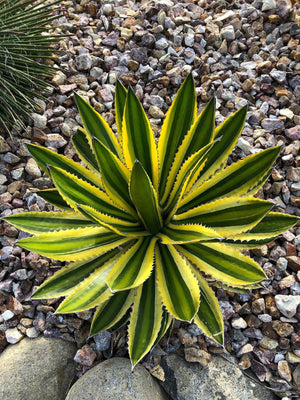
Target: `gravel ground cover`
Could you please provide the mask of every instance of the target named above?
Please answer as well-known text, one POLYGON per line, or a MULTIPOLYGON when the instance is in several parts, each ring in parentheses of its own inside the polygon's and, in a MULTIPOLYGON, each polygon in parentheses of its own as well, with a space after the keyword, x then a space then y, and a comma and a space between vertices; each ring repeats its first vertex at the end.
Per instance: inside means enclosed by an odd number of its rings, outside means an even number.
MULTIPOLYGON (((115 130, 113 98, 116 80, 120 79, 126 86, 131 85, 141 100, 149 116, 154 132, 158 133, 166 112, 176 92, 186 76, 191 72, 196 83, 199 111, 214 94, 217 102, 217 124, 245 103, 249 106, 246 126, 229 163, 268 147, 284 145, 270 178, 258 194, 260 198, 273 201, 275 210, 300 216, 300 41, 300 4, 292 4, 289 0, 191 1, 164 0, 139 2, 120 0, 100 2, 87 0, 62 0, 54 11, 57 15, 55 32, 66 34, 55 50, 60 50, 53 62, 58 69, 52 80, 52 92, 45 102, 38 100, 36 109, 24 130, 12 131, 13 139, 0 131, 0 217, 24 211, 48 211, 54 208, 37 195, 39 190, 52 187, 50 179, 40 170, 25 148, 25 143, 39 144, 79 161, 69 139, 81 124, 73 95, 75 91, 89 101, 115 130)), ((176 324, 169 340, 164 339, 144 361, 144 366, 150 370, 159 363, 161 355, 174 351, 184 354, 186 360, 206 365, 212 353, 230 352, 237 358, 240 368, 285 399, 300 396, 300 228, 299 224, 273 242, 251 252, 251 256, 262 266, 268 278, 264 283, 264 288, 245 294, 237 294, 218 288, 216 293, 221 305, 225 323, 225 349, 218 347, 194 325, 176 324)), ((126 328, 113 333, 106 331, 90 339, 89 333, 92 311, 66 315, 54 314, 60 299, 45 301, 31 301, 30 297, 35 288, 64 264, 23 250, 15 244, 16 240, 25 237, 25 233, 2 221, 0 228, 1 241, 0 260, 0 352, 9 344, 17 343, 25 337, 34 338, 38 336, 57 337, 76 343, 78 350, 75 357, 79 377, 98 363, 112 356, 126 356, 126 328)), ((158 367, 151 372, 160 378, 162 373, 158 367)))

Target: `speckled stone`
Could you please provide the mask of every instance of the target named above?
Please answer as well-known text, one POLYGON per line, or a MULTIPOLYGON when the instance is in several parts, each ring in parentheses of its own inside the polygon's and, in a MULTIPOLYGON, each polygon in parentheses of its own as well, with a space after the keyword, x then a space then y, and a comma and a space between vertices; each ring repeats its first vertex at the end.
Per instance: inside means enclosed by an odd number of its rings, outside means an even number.
POLYGON ((58 339, 49 339, 40 337, 33 340, 26 338, 16 345, 7 347, 0 356, 0 398, 4 400, 35 400, 39 399, 48 400, 64 400, 70 384, 75 374, 75 365, 73 358, 76 350, 74 344, 58 339))

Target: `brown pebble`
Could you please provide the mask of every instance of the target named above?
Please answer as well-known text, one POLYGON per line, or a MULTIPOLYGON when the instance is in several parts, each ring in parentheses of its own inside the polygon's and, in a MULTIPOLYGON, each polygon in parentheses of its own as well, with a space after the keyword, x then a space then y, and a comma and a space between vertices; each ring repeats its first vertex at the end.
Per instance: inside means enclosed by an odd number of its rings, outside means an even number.
POLYGON ((262 322, 259 318, 252 314, 246 317, 247 326, 257 328, 261 327, 262 323, 262 322))
POLYGON ((7 305, 7 309, 11 311, 16 315, 18 315, 22 314, 23 310, 23 306, 22 305, 15 297, 11 296, 8 298, 7 305))
POLYGON ((300 257, 296 256, 289 256, 287 257, 288 263, 288 267, 289 267, 294 271, 296 272, 300 270, 300 257))
POLYGON ((75 361, 86 366, 92 366, 97 356, 96 352, 88 345, 84 345, 81 349, 78 350, 74 358, 74 362, 75 361))
POLYGON ((265 382, 268 371, 267 367, 261 363, 255 360, 252 360, 251 365, 251 369, 262 383, 264 380, 265 382))
POLYGON ((239 363, 238 364, 241 369, 245 370, 251 367, 251 360, 249 354, 243 354, 243 355, 239 363))
POLYGON ((278 363, 278 373, 280 377, 290 382, 292 378, 291 371, 288 362, 285 360, 280 360, 278 363))
POLYGON ((295 277, 292 275, 290 275, 284 278, 279 282, 279 286, 281 290, 288 288, 290 288, 296 281, 295 282, 295 277))
POLYGON ((262 298, 260 298, 253 301, 251 306, 252 310, 253 313, 257 314, 261 314, 265 312, 265 300, 262 298))
POLYGON ((186 361, 191 362, 196 362, 200 363, 203 367, 207 365, 210 361, 211 359, 211 355, 195 346, 184 347, 185 357, 186 361))
POLYGON ((275 332, 281 337, 287 337, 291 335, 294 331, 294 327, 290 324, 288 323, 284 323, 278 320, 272 323, 272 326, 275 332))

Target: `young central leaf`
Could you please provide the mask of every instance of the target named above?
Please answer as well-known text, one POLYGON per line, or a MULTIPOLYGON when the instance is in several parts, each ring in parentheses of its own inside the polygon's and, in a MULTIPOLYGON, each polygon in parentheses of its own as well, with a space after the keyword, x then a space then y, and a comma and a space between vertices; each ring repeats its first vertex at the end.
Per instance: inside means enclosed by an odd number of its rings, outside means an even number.
POLYGON ((132 201, 134 204, 143 223, 149 232, 155 235, 161 230, 162 226, 162 220, 158 204, 157 195, 146 172, 143 167, 139 161, 135 161, 132 171, 129 187, 130 194, 132 201))

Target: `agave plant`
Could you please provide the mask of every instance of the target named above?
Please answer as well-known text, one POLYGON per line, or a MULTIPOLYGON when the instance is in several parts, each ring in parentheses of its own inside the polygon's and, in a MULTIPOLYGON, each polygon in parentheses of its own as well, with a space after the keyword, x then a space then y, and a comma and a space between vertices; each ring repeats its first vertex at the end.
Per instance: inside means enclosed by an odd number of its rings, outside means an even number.
POLYGON ((35 98, 42 98, 41 93, 46 90, 47 85, 44 78, 51 77, 54 70, 51 66, 41 62, 43 58, 51 58, 52 51, 50 46, 62 38, 54 34, 42 34, 50 29, 49 23, 55 18, 52 13, 52 7, 57 1, 50 3, 45 0, 36 1, 30 0, 0 0, 0 122, 7 131, 15 124, 22 125, 22 119, 30 114, 29 104, 32 108, 35 106, 35 98))
POLYGON ((41 168, 52 178, 56 188, 39 192, 42 197, 62 210, 58 212, 29 212, 11 215, 5 219, 17 227, 36 235, 19 241, 19 246, 54 259, 73 262, 58 271, 33 293, 33 299, 67 296, 57 309, 57 313, 74 313, 97 306, 91 326, 91 336, 105 329, 119 327, 130 319, 128 330, 128 349, 133 366, 151 349, 170 327, 173 318, 196 323, 204 333, 219 343, 223 344, 223 320, 218 302, 206 278, 212 278, 225 287, 237 290, 256 288, 265 277, 263 270, 253 259, 240 253, 238 249, 251 249, 269 241, 296 223, 298 217, 272 212, 273 203, 252 197, 266 180, 280 151, 280 147, 266 149, 226 167, 226 161, 242 131, 246 116, 246 108, 240 109, 215 129, 215 111, 214 100, 210 101, 198 117, 193 78, 189 75, 179 90, 165 118, 157 145, 143 107, 132 90, 127 90, 117 82, 115 99, 116 121, 119 135, 118 140, 104 119, 79 96, 75 95, 83 126, 73 137, 73 144, 85 166, 45 148, 29 144, 28 149, 41 168))

